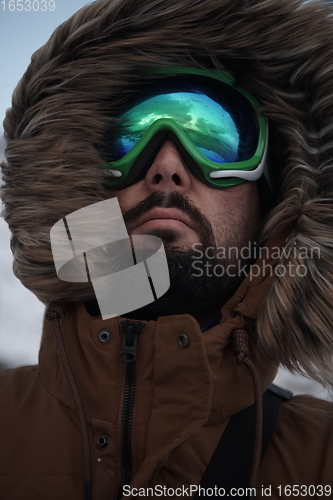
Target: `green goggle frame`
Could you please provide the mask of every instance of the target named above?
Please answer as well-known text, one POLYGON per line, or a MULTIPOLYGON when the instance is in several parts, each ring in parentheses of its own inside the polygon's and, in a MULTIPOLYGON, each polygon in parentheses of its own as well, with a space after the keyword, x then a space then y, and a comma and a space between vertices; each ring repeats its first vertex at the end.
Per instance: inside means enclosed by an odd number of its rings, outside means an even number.
MULTIPOLYGON (((168 138, 174 141, 191 172, 204 183, 212 187, 219 188, 231 187, 246 181, 256 181, 261 177, 266 166, 266 161, 268 137, 268 126, 266 118, 258 114, 260 104, 252 94, 236 85, 236 78, 228 72, 217 70, 208 70, 186 67, 170 67, 172 68, 154 69, 147 71, 144 75, 163 75, 167 77, 186 78, 193 76, 193 82, 197 77, 206 82, 214 82, 215 90, 221 88, 221 93, 229 88, 233 95, 234 107, 239 105, 238 113, 242 114, 242 106, 253 111, 253 125, 251 131, 252 136, 255 128, 254 144, 249 158, 232 161, 214 161, 201 151, 194 142, 187 130, 177 120, 177 109, 168 111, 167 116, 156 119, 137 139, 125 154, 118 159, 102 164, 109 169, 112 177, 109 182, 116 189, 121 189, 141 180, 145 175, 163 142, 168 138)), ((121 118, 125 120, 137 108, 135 106, 124 112, 121 118)), ((164 89, 161 93, 162 97, 168 92, 164 89)), ((159 91, 154 91, 153 96, 159 95, 159 91)), ((180 83, 177 93, 182 91, 180 83)), ((163 78, 160 83, 163 89, 163 78)), ((147 103, 147 97, 142 100, 147 103)), ((227 102, 228 96, 223 99, 227 102)), ((241 133, 246 135, 246 130, 241 133)), ((237 120, 241 123, 241 118, 237 120)), ((236 128, 238 123, 236 118, 236 128)))

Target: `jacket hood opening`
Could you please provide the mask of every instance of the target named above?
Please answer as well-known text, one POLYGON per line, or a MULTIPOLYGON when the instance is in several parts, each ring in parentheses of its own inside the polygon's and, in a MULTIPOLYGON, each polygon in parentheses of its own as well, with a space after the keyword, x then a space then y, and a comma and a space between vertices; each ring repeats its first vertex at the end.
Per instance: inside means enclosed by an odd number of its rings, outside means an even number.
MULTIPOLYGON (((90 285, 61 282, 56 274, 50 247, 49 229, 60 218, 83 207, 110 198, 110 192, 105 186, 108 174, 101 166, 100 150, 106 133, 115 129, 117 112, 129 95, 145 85, 145 78, 136 76, 148 67, 162 67, 175 65, 225 69, 234 73, 239 84, 257 96, 262 104, 262 110, 280 139, 271 138, 271 156, 282 183, 277 206, 271 210, 263 228, 261 240, 266 242, 288 228, 288 233, 280 245, 285 249, 276 265, 300 267, 304 275, 275 276, 264 295, 256 318, 258 347, 264 355, 290 369, 303 372, 326 384, 332 383, 333 315, 330 302, 333 278, 333 183, 332 179, 333 135, 332 117, 333 95, 333 76, 330 41, 333 33, 331 3, 321 0, 306 2, 299 0, 241 0, 194 1, 190 0, 150 0, 141 4, 126 0, 115 2, 103 0, 84 7, 56 30, 48 42, 34 54, 26 72, 17 86, 4 122, 6 142, 6 161, 2 163, 4 216, 12 232, 11 244, 14 256, 14 273, 45 304, 56 301, 87 300, 94 296, 90 285)), ((243 302, 249 298, 255 289, 252 284, 242 287, 246 292, 243 302)))

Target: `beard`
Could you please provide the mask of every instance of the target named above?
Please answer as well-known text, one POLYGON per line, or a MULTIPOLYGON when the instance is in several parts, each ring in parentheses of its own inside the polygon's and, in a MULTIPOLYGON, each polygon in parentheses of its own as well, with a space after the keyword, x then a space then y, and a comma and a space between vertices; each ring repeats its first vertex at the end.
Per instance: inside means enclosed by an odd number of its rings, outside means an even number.
POLYGON ((197 259, 198 253, 194 250, 166 249, 170 279, 170 286, 165 294, 153 302, 141 308, 126 314, 126 318, 149 321, 156 320, 162 316, 186 314, 192 315, 202 326, 210 320, 233 295, 243 280, 243 276, 220 276, 211 271, 216 266, 226 268, 233 261, 224 259, 212 259, 205 256, 199 260, 197 259))
MULTIPOLYGON (((170 287, 165 294, 153 302, 141 308, 126 314, 126 318, 149 321, 156 320, 161 316, 166 316, 184 314, 192 315, 202 326, 211 319, 232 296, 239 286, 243 279, 242 275, 231 276, 225 273, 223 275, 212 272, 217 266, 226 270, 228 265, 237 263, 236 258, 217 258, 217 247, 212 227, 210 223, 201 211, 188 199, 177 192, 154 192, 144 200, 134 207, 123 214, 124 219, 129 233, 137 220, 146 212, 154 207, 177 208, 181 210, 195 222, 195 229, 199 236, 200 248, 202 256, 198 261, 198 251, 193 248, 183 249, 176 244, 181 235, 178 230, 166 229, 151 229, 148 234, 159 237, 163 241, 168 262, 170 281, 170 287), (205 251, 209 246, 209 258, 205 251)), ((234 245, 234 241, 225 242, 225 248, 234 245)))
MULTIPOLYGON (((229 265, 236 265, 238 260, 234 254, 221 258, 221 248, 241 248, 245 242, 236 237, 243 231, 238 227, 234 233, 223 236, 224 243, 223 247, 217 245, 212 226, 201 210, 194 205, 192 201, 177 192, 166 193, 160 191, 154 192, 141 202, 123 213, 123 217, 130 235, 139 218, 154 207, 177 208, 188 215, 198 236, 198 242, 200 246, 200 260, 198 256, 198 250, 193 247, 184 249, 177 244, 182 235, 177 229, 155 228, 148 231, 149 235, 160 237, 163 242, 168 263, 170 282, 170 287, 164 295, 143 307, 125 314, 126 318, 146 321, 155 320, 162 316, 186 314, 192 315, 203 326, 218 313, 223 306, 233 295, 241 283, 245 275, 235 273, 231 274, 214 272, 216 268, 227 270, 229 265)), ((96 300, 86 301, 86 308, 89 314, 96 316, 101 314, 96 300)), ((242 269, 251 263, 250 258, 241 261, 242 269)), ((101 259, 104 267, 105 258, 101 259)))

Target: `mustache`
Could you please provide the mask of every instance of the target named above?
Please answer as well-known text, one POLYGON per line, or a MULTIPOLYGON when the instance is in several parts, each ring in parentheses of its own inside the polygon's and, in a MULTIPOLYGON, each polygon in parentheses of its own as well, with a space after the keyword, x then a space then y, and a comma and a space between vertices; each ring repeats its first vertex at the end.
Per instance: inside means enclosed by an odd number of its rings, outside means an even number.
POLYGON ((194 228, 199 234, 204 242, 213 241, 215 240, 212 226, 201 210, 197 208, 191 200, 177 192, 167 192, 157 191, 150 194, 149 196, 127 211, 123 212, 124 221, 129 232, 133 229, 136 221, 148 211, 156 207, 167 208, 176 208, 184 212, 191 220, 194 228))

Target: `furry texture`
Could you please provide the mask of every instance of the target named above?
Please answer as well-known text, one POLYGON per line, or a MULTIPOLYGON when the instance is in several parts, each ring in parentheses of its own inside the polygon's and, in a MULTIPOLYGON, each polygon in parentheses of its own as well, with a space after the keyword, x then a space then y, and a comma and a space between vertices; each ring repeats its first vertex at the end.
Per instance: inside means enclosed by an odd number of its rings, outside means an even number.
POLYGON ((145 78, 136 75, 148 67, 179 65, 231 70, 236 75, 240 83, 258 96, 263 105, 262 111, 281 134, 287 145, 287 163, 283 166, 282 200, 267 220, 262 234, 265 239, 288 224, 292 229, 285 248, 296 247, 289 261, 307 266, 307 277, 277 278, 266 298, 257 321, 259 345, 265 355, 291 369, 302 370, 321 381, 332 382, 333 322, 332 304, 333 282, 333 62, 333 30, 331 5, 323 0, 165 0, 101 0, 82 9, 57 29, 46 44, 33 55, 31 63, 13 95, 12 108, 8 111, 4 124, 7 146, 7 161, 2 164, 4 183, 2 198, 5 204, 4 216, 13 234, 14 271, 18 278, 44 302, 92 298, 93 292, 89 285, 65 283, 57 279, 50 247, 49 228, 60 218, 84 206, 109 198, 111 194, 104 186, 108 173, 100 167, 101 159, 99 151, 107 134, 112 134, 117 124, 114 117, 127 96, 145 84, 145 78), (301 247, 309 249, 320 247, 320 258, 302 258, 301 247))

